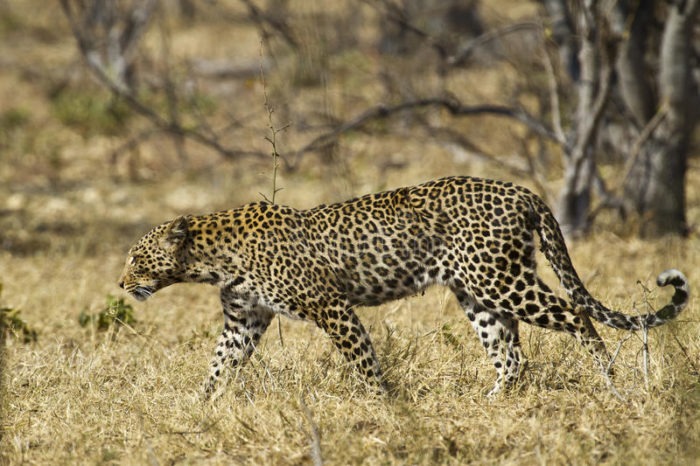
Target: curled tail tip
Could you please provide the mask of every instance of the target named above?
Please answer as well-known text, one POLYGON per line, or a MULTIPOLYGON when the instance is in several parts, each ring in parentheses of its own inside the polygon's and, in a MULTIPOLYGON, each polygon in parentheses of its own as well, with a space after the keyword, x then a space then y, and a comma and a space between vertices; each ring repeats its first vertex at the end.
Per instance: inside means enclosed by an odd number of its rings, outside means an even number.
POLYGON ((675 269, 671 269, 663 272, 657 277, 657 284, 661 287, 669 285, 673 285, 675 291, 670 303, 655 313, 650 316, 652 320, 647 322, 648 325, 653 326, 660 325, 667 321, 675 318, 688 304, 690 291, 687 279, 683 273, 675 269))
POLYGON ((672 285, 676 288, 680 288, 688 290, 688 281, 686 277, 683 273, 676 269, 668 269, 661 273, 657 278, 657 284, 660 288, 668 285, 672 285))

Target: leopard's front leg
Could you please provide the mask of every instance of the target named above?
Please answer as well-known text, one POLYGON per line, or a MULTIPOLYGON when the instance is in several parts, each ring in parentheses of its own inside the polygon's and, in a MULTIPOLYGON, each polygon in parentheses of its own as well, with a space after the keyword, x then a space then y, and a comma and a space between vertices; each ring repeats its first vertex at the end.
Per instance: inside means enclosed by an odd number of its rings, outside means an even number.
POLYGON ((215 352, 210 364, 210 371, 204 386, 204 396, 208 399, 213 393, 219 378, 228 361, 229 367, 236 367, 245 363, 253 352, 271 322, 273 315, 270 311, 252 306, 245 300, 231 296, 222 291, 221 298, 225 319, 224 328, 217 341, 215 352))

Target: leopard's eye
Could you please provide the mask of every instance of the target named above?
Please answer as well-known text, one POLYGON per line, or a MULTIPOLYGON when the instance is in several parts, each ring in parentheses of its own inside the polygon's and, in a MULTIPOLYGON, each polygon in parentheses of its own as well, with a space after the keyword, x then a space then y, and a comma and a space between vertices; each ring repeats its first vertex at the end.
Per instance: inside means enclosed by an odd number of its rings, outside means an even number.
POLYGON ((135 255, 129 257, 128 262, 129 265, 133 265, 136 262, 137 256, 135 255))

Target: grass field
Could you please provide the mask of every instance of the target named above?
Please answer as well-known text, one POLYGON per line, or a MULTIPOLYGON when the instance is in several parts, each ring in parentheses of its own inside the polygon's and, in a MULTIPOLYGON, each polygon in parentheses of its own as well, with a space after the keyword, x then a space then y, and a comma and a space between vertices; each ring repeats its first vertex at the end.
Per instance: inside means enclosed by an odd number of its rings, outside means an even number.
MULTIPOLYGON (((496 375, 469 323, 449 291, 433 287, 420 296, 357 311, 369 331, 388 380, 398 391, 391 397, 371 395, 323 333, 312 324, 285 320, 274 322, 248 366, 230 375, 220 396, 205 403, 199 393, 222 321, 216 288, 181 284, 164 290, 145 303, 136 303, 115 285, 129 246, 153 225, 183 213, 198 213, 237 206, 270 194, 271 160, 225 160, 190 143, 186 163, 177 158, 170 139, 162 135, 113 162, 109 157, 126 137, 65 124, 65 102, 52 99, 56 75, 69 75, 79 62, 66 24, 53 25, 52 18, 62 18, 57 6, 41 8, 27 1, 20 17, 0 23, 0 101, 0 307, 19 311, 18 317, 39 335, 35 343, 10 336, 0 350, 0 464, 309 464, 319 460, 329 464, 700 464, 700 312, 694 299, 677 321, 649 332, 647 353, 641 336, 598 327, 611 352, 616 352, 614 391, 597 371, 590 356, 568 336, 522 325, 521 337, 530 368, 514 391, 486 398, 496 375), (98 323, 119 310, 127 323, 98 323)), ((348 136, 335 159, 324 162, 310 155, 295 172, 280 172, 277 201, 300 208, 450 174, 489 176, 530 184, 477 159, 461 157, 433 140, 388 132, 385 137, 348 136)), ((689 276, 692 293, 699 288, 700 241, 696 231, 687 239, 640 240, 628 234, 612 219, 602 218, 590 236, 569 244, 573 261, 592 294, 611 307, 630 313, 646 312, 667 302, 668 291, 655 288, 656 274, 675 266, 689 276)), ((334 68, 338 73, 320 94, 305 89, 293 100, 352 111, 381 94, 368 73, 378 59, 348 54, 334 68), (348 85, 364 93, 350 99, 348 85)), ((255 30, 240 25, 232 41, 218 41, 225 25, 218 23, 209 28, 193 26, 172 34, 179 53, 259 56, 255 30)), ((233 109, 258 108, 237 144, 269 150, 262 86, 254 80, 227 90, 233 109)), ((519 148, 501 120, 486 118, 454 123, 490 150, 508 155, 519 148)), ((489 76, 469 97, 475 101, 499 99, 502 84, 516 77, 511 67, 468 70, 450 79, 467 82, 489 76)), ((688 183, 689 224, 700 223, 700 172, 693 158, 688 183)), ((273 72, 268 78, 271 99, 286 99, 286 80, 273 72)), ((280 135, 279 152, 304 142, 304 135, 289 131, 280 135)), ((132 135, 147 124, 134 116, 123 130, 132 135)), ((542 276, 557 289, 551 269, 540 256, 542 276)), ((96 84, 83 76, 86 95, 100 95, 96 84)), ((560 180, 554 174, 546 188, 554 194, 560 180)))
MULTIPOLYGON (((459 463, 693 464, 698 452, 700 394, 697 383, 700 348, 696 308, 693 304, 677 322, 650 333, 648 377, 644 376, 640 337, 601 329, 611 351, 624 341, 616 362, 615 386, 625 400, 616 398, 587 355, 570 337, 524 326, 523 344, 530 361, 529 371, 517 390, 489 400, 484 395, 493 382, 493 369, 452 296, 443 289, 432 289, 421 296, 360 312, 391 383, 400 388, 393 399, 369 395, 320 330, 301 322, 282 321, 279 330, 273 325, 251 363, 227 382, 226 391, 212 402, 202 403, 198 393, 221 321, 214 288, 181 285, 164 291, 145 304, 134 304, 135 323, 105 331, 78 325, 81 311, 95 314, 105 309, 107 294, 120 295, 114 284, 121 268, 122 252, 117 248, 91 256, 73 252, 17 257, 3 253, 3 304, 22 309, 22 317, 39 331, 39 342, 27 345, 10 338, 6 348, 2 459, 10 464, 173 464, 297 464, 310 462, 317 442, 321 458, 329 464, 396 464, 459 463)), ((573 246, 573 257, 595 296, 624 310, 644 309, 644 301, 663 302, 667 297, 653 289, 653 272, 672 264, 690 271, 700 258, 697 250, 680 241, 642 242, 601 234, 573 246), (648 297, 636 280, 653 290, 648 297)))

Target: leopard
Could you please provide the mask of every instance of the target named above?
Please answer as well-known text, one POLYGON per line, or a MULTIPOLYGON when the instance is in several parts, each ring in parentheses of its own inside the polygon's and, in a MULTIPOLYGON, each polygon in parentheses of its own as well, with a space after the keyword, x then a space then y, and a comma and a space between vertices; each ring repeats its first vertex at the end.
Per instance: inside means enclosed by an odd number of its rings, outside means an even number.
POLYGON ((611 370, 612 360, 591 319, 618 330, 636 331, 657 327, 675 319, 688 304, 690 293, 687 276, 673 268, 658 274, 657 286, 673 286, 671 301, 657 311, 645 314, 621 312, 609 309, 589 293, 573 266, 560 225, 544 200, 527 188, 509 182, 465 176, 453 176, 303 210, 264 201, 250 203, 234 209, 199 215, 183 215, 155 227, 130 248, 118 286, 141 302, 168 285, 185 282, 205 283, 219 287, 224 320, 203 388, 205 398, 216 391, 222 371, 242 366, 252 355, 275 315, 313 322, 323 330, 361 379, 382 393, 388 388, 369 334, 358 317, 355 308, 375 306, 421 293, 429 286, 438 285, 451 289, 495 368, 496 380, 489 397, 511 387, 520 379, 527 362, 520 345, 519 322, 570 334, 588 351, 605 374, 611 370), (537 273, 536 254, 537 248, 551 265, 565 293, 555 293, 537 273))

